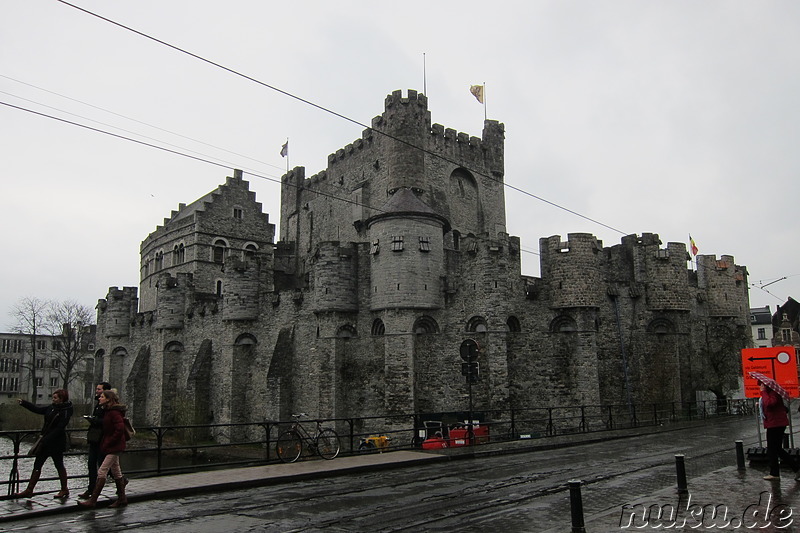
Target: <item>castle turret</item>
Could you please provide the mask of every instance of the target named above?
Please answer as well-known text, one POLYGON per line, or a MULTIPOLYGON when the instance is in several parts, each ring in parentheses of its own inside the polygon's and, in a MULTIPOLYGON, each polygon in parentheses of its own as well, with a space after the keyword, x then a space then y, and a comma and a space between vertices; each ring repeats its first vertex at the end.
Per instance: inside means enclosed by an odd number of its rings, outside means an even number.
POLYGON ((564 242, 558 235, 540 239, 541 266, 542 278, 550 280, 551 307, 556 308, 585 307, 598 307, 604 294, 602 288, 602 277, 600 272, 598 255, 603 246, 593 235, 584 233, 570 233, 564 242))
POLYGON ((449 224, 417 198, 411 189, 402 188, 397 190, 383 207, 380 214, 367 221, 371 243, 371 309, 404 308, 433 309, 441 307, 444 303, 442 281, 445 272, 443 234, 449 224))
POLYGON ((697 263, 698 288, 704 289, 708 308, 708 315, 713 316, 739 317, 750 310, 741 308, 743 300, 742 293, 747 290, 742 267, 735 266, 733 256, 723 255, 718 261, 715 255, 698 255, 696 259, 697 263))
POLYGON ((138 302, 136 287, 124 287, 120 290, 116 287, 110 287, 106 299, 99 300, 97 305, 98 315, 98 336, 113 337, 129 336, 131 323, 137 312, 138 302))

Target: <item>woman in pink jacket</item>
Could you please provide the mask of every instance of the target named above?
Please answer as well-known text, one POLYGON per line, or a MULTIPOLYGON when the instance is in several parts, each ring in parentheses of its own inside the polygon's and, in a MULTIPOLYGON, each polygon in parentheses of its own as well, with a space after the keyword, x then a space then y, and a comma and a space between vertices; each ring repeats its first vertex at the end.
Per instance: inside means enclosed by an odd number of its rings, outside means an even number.
POLYGON ((103 433, 100 443, 100 453, 105 456, 98 470, 96 483, 91 498, 83 502, 79 502, 80 506, 91 508, 95 506, 105 484, 110 470, 116 483, 118 498, 110 507, 121 507, 127 504, 125 489, 127 481, 123 476, 120 466, 119 455, 126 449, 126 441, 124 425, 124 419, 126 411, 126 407, 120 403, 117 394, 111 390, 104 390, 99 397, 100 406, 105 410, 102 421, 103 425, 103 433))
POLYGON ((787 410, 780 395, 759 381, 761 393, 761 403, 763 414, 763 424, 766 430, 767 450, 770 472, 764 479, 772 481, 780 479, 780 472, 779 459, 790 465, 795 474, 800 470, 799 466, 783 447, 783 439, 785 430, 789 423, 787 410))

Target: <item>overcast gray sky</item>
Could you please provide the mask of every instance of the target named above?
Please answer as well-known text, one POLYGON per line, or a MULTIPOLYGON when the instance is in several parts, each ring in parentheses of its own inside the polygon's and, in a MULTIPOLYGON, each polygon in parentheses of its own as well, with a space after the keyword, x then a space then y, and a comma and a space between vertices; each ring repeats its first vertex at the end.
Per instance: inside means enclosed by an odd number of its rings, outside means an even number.
MULTIPOLYGON (((687 242, 691 232, 702 254, 731 255, 750 272, 751 306, 775 305, 800 295, 800 250, 795 239, 800 166, 800 3, 793 1, 476 1, 398 2, 346 1, 75 0, 74 4, 365 124, 383 111, 384 96, 398 89, 426 92, 433 122, 480 137, 485 111, 469 92, 470 84, 486 83, 488 117, 506 124, 506 183, 610 226, 599 225, 513 190, 506 191, 509 234, 520 236, 525 250, 538 251, 539 237, 591 232, 611 247, 625 234, 658 233, 663 242, 687 242)), ((181 202, 189 203, 216 188, 237 167, 266 177, 245 176, 274 224, 279 222, 279 178, 287 166, 279 148, 289 138, 291 166, 305 166, 309 176, 326 168, 327 155, 360 137, 362 127, 54 0, 3 0, 0 21, 0 223, 4 253, 0 268, 0 326, 6 329, 13 321, 8 309, 22 297, 73 299, 92 307, 113 286, 138 286, 139 244, 181 202), (11 107, 7 103, 220 163, 213 165, 116 138, 11 107)), ((523 274, 539 275, 538 255, 524 253, 523 274)))

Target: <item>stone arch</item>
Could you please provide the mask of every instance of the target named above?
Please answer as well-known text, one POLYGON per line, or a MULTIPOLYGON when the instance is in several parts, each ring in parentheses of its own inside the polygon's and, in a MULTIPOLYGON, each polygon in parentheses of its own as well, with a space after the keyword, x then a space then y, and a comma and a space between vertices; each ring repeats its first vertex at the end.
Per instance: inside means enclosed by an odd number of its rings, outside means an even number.
POLYGON ((357 331, 355 327, 349 324, 341 325, 337 330, 336 335, 337 338, 344 339, 358 336, 357 335, 357 331))
POLYGON ((439 325, 435 319, 427 315, 423 315, 415 320, 412 330, 415 335, 436 334, 440 332, 439 325))
MULTIPOLYGON (((188 414, 187 421, 191 424, 210 424, 215 422, 210 402, 212 365, 213 361, 213 345, 211 340, 205 339, 201 343, 190 370, 187 382, 187 394, 192 404, 192 412, 188 414)), ((204 440, 210 438, 211 432, 209 428, 203 428, 195 431, 195 440, 204 440)))
POLYGON ((111 351, 111 356, 108 362, 108 371, 109 381, 113 387, 121 387, 124 379, 124 360, 128 354, 126 347, 118 346, 111 351))
MULTIPOLYGON (((148 411, 153 404, 158 405, 158 398, 152 398, 150 386, 151 382, 150 377, 150 357, 151 353, 149 345, 140 347, 136 356, 129 375, 125 383, 126 396, 122 403, 134 408, 126 413, 135 426, 144 426, 149 424, 147 419, 148 411)), ((115 382, 111 381, 112 387, 116 386, 115 382)))
POLYGON ((661 317, 657 317, 650 321, 646 329, 647 333, 664 334, 671 334, 675 333, 675 327, 672 321, 666 318, 661 317))
POLYGON ((564 315, 559 315, 552 320, 549 327, 549 331, 555 333, 572 333, 578 330, 576 321, 571 317, 564 315))
POLYGON ((162 408, 160 424, 165 425, 174 425, 178 423, 176 416, 179 406, 177 402, 179 392, 178 381, 178 376, 182 355, 184 351, 184 345, 177 341, 170 341, 165 344, 162 353, 162 365, 161 386, 162 408))
MULTIPOLYGON (((254 364, 258 342, 256 337, 249 333, 243 333, 236 338, 233 348, 233 354, 231 384, 231 423, 245 423, 251 421, 250 419, 254 414, 246 407, 248 403, 247 398, 255 388, 253 376, 255 368, 254 364)), ((231 435, 242 436, 246 435, 244 428, 235 428, 231 435)))
POLYGON ((473 316, 467 321, 466 328, 466 332, 485 333, 489 330, 488 329, 487 324, 485 318, 478 316, 473 316))
POLYGON ((460 206, 453 212, 458 214, 457 219, 451 220, 452 225, 463 233, 470 232, 482 232, 481 219, 480 198, 478 184, 472 173, 463 168, 456 168, 450 175, 449 180, 448 195, 460 206))
POLYGON ((509 316, 506 322, 506 325, 509 332, 521 332, 522 330, 520 321, 517 317, 512 315, 513 316, 509 316))

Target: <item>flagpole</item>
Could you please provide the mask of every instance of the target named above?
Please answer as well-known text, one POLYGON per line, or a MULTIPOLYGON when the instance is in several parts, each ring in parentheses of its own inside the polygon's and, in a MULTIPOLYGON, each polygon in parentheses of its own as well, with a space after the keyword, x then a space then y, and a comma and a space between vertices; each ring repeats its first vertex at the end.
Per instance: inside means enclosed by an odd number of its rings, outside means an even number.
POLYGON ((426 55, 427 54, 423 53, 423 93, 426 97, 427 95, 426 82, 426 55))
POLYGON ((484 88, 483 93, 484 103, 485 121, 486 121, 488 116, 487 111, 487 105, 486 88, 486 84, 484 80, 483 86, 484 88))

